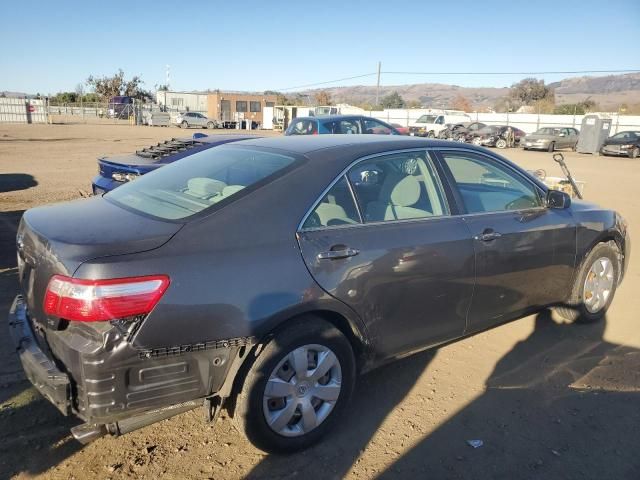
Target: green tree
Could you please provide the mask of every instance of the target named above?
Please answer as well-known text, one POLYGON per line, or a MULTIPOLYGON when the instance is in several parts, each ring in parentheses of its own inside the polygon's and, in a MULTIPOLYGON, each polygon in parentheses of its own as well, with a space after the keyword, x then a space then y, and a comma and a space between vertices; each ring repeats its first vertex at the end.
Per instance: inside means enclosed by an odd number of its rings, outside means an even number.
POLYGON ((404 108, 406 104, 403 98, 399 95, 397 91, 395 91, 390 94, 382 98, 380 102, 383 107, 391 109, 392 108, 404 108))
POLYGON ((592 99, 588 98, 584 100, 584 101, 572 104, 565 104, 555 107, 554 113, 558 114, 577 115, 582 115, 595 110, 597 104, 592 99))

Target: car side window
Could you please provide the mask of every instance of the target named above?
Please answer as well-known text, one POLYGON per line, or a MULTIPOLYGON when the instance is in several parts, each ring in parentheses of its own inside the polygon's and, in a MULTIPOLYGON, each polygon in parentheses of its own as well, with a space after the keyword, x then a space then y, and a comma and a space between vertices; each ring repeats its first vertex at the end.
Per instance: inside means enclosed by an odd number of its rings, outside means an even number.
POLYGON ((363 133, 368 134, 379 134, 388 135, 392 133, 392 131, 389 127, 378 121, 373 119, 362 119, 363 127, 363 133))
POLYGON ((441 186, 432 163, 426 152, 403 152, 396 154, 383 156, 357 164, 348 173, 349 179, 353 187, 365 222, 378 222, 441 216, 448 213, 441 186))
POLYGON ((445 163, 451 172, 468 213, 481 213, 535 208, 543 206, 543 201, 537 189, 532 183, 520 178, 516 173, 494 161, 487 158, 470 153, 460 152, 441 152, 445 163))
POLYGON ((305 119, 303 120, 293 120, 290 126, 287 131, 287 135, 310 135, 317 134, 317 128, 316 121, 312 120, 305 119))
POLYGON ((328 227, 355 224, 360 223, 358 211, 346 179, 343 175, 331 188, 321 201, 307 218, 304 223, 302 228, 306 229, 328 227))
POLYGON ((341 120, 339 123, 339 133, 344 134, 357 134, 361 133, 359 122, 355 119, 350 119, 348 120, 341 120))

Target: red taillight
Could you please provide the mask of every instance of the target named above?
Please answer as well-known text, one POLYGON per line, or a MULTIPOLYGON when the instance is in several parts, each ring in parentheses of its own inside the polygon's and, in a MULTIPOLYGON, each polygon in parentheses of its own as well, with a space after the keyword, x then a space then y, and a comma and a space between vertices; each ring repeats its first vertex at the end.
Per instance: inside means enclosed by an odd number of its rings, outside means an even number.
POLYGON ((50 280, 46 292, 44 302, 44 313, 71 321, 104 321, 149 313, 158 302, 169 285, 169 277, 161 275, 103 280, 88 280, 71 278, 55 274, 50 280))

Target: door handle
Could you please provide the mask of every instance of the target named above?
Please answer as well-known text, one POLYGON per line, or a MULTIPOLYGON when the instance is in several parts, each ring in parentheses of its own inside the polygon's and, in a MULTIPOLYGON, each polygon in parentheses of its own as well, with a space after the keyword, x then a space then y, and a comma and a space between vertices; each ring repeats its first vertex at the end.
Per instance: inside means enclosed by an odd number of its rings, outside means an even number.
POLYGON ((490 231, 492 232, 483 232, 482 234, 472 237, 476 240, 480 241, 487 242, 494 240, 501 237, 503 235, 498 232, 490 231))
POLYGON ((343 248, 337 249, 319 253, 317 256, 318 260, 326 259, 333 260, 356 256, 360 252, 356 249, 348 247, 343 248))

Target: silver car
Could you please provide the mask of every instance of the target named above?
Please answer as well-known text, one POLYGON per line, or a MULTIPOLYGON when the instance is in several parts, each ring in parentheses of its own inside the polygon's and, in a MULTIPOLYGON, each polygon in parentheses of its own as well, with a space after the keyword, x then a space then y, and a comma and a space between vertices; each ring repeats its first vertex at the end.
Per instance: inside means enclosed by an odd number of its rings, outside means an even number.
POLYGON ((210 119, 204 115, 200 113, 196 112, 185 112, 180 114, 176 118, 175 123, 182 128, 197 127, 204 128, 208 128, 212 129, 217 127, 217 121, 214 119, 210 119))
POLYGON ((522 139, 520 143, 525 150, 533 149, 540 150, 545 150, 551 152, 558 149, 567 148, 575 149, 578 141, 579 133, 575 128, 542 127, 534 133, 528 134, 522 139))

